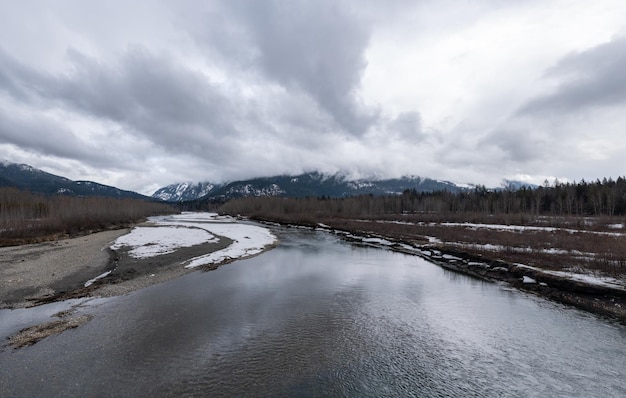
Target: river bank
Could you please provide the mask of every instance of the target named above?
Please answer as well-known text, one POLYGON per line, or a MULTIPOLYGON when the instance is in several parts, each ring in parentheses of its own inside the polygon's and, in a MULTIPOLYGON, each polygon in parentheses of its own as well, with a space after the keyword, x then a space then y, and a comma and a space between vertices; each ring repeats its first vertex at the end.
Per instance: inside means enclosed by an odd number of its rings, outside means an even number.
MULTIPOLYGON (((210 270, 238 258, 254 256, 276 245, 276 239, 267 229, 238 223, 231 218, 214 215, 185 214, 180 216, 159 218, 131 229, 101 232, 77 238, 0 249, 0 309, 24 308, 46 303, 74 298, 118 296, 179 277, 196 269, 210 270), (189 246, 188 238, 195 242, 189 246)), ((307 228, 323 229, 355 244, 376 247, 418 256, 449 270, 485 280, 500 283, 626 323, 626 288, 608 283, 599 278, 574 278, 577 274, 539 268, 467 251, 425 237, 375 233, 361 229, 340 229, 327 224, 308 225, 307 228)), ((10 344, 17 346, 29 345, 48 335, 64 328, 73 328, 89 321, 89 317, 76 318, 72 311, 63 311, 49 324, 36 325, 21 332, 10 344)))
MULTIPOLYGON (((343 220, 337 225, 333 225, 333 220, 324 220, 324 223, 313 224, 309 223, 298 224, 280 222, 276 220, 266 219, 258 221, 283 225, 319 229, 335 234, 354 244, 371 246, 421 257, 448 270, 484 280, 499 283, 561 303, 614 319, 626 325, 626 287, 623 280, 612 278, 595 277, 591 275, 560 270, 556 271, 550 268, 550 264, 544 264, 545 268, 535 262, 532 266, 519 262, 507 261, 498 251, 477 253, 471 250, 465 250, 454 242, 445 242, 428 236, 408 235, 404 229, 399 233, 394 233, 394 229, 386 228, 384 234, 376 233, 362 227, 367 223, 360 221, 358 227, 346 228, 349 224, 343 220)), ((530 253, 527 256, 529 261, 534 254, 530 253)))
MULTIPOLYGON (((626 390, 626 326, 585 312, 491 283, 449 272, 423 258, 347 243, 330 233, 283 227, 272 229, 282 244, 258 257, 220 267, 216 272, 196 272, 116 298, 90 299, 75 311, 76 323, 93 315, 85 324, 22 349, 0 348, 0 397, 59 396, 86 397, 107 395, 119 397, 226 396, 372 396, 405 397, 410 394, 427 397, 625 397, 626 390)), ((33 324, 19 320, 29 313, 39 312, 42 320, 65 310, 70 303, 60 302, 24 310, 0 311, 2 337, 33 324)))
POLYGON ((110 261, 111 253, 107 251, 108 246, 117 238, 129 232, 128 228, 117 230, 99 232, 84 236, 53 241, 0 248, 0 309, 8 309, 29 307, 46 298, 52 297, 84 287, 84 283, 95 276, 105 272, 110 261))
POLYGON ((75 238, 25 245, 0 248, 0 309, 23 308, 54 301, 91 296, 107 297, 125 294, 154 284, 163 282, 196 270, 210 270, 239 258, 245 258, 258 254, 275 246, 276 238, 265 228, 237 223, 234 219, 221 217, 211 213, 185 213, 181 215, 150 218, 147 222, 125 229, 101 232, 75 238))
POLYGON ((232 244, 232 239, 221 237, 216 241, 178 249, 174 252, 149 258, 134 258, 128 254, 129 249, 111 250, 110 246, 116 239, 129 233, 132 229, 124 229, 96 233, 80 237, 42 243, 0 248, 0 309, 24 308, 59 300, 92 296, 107 297, 126 294, 150 285, 170 280, 194 270, 180 265, 191 258, 222 250, 232 244), (105 278, 94 279, 108 272, 105 278), (91 280, 95 280, 88 286, 84 285, 91 280))
MULTIPOLYGON (((75 238, 18 246, 0 248, 0 310, 26 308, 63 300, 93 297, 110 297, 123 295, 156 284, 168 281, 197 270, 209 271, 240 258, 251 257, 275 246, 277 240, 267 229, 256 226, 240 224, 229 218, 216 218, 214 214, 199 214, 188 213, 175 216, 154 217, 129 229, 101 232, 75 238)), ((26 328, 11 338, 9 344, 17 348, 32 344, 49 335, 80 326, 91 318, 74 316, 74 308, 56 315, 53 321, 26 328)))

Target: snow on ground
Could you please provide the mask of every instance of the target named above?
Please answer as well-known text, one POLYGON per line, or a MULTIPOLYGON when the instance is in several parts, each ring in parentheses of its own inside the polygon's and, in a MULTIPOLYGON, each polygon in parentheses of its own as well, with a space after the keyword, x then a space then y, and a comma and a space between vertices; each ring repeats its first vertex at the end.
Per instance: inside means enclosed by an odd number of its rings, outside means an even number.
POLYGON ((84 287, 88 287, 100 279, 101 279, 109 275, 113 271, 109 270, 111 271, 107 271, 97 276, 96 277, 85 282, 84 287))
POLYGON ((584 283, 610 287, 617 288, 626 289, 626 281, 614 278, 608 277, 599 277, 587 274, 571 273, 563 271, 544 271, 552 274, 569 278, 578 281, 584 282, 584 283))
POLYGON ((469 223, 444 222, 445 223, 433 224, 432 225, 450 226, 451 227, 457 226, 475 229, 492 229, 508 231, 538 231, 553 232, 557 230, 557 228, 551 227, 545 227, 527 226, 515 225, 493 224, 469 223))
POLYGON ((518 247, 488 244, 467 243, 459 242, 446 242, 446 244, 466 248, 470 248, 483 251, 502 252, 508 251, 518 253, 542 253, 556 255, 563 255, 568 254, 583 259, 593 259, 596 255, 595 253, 583 252, 576 250, 569 250, 553 248, 539 249, 534 249, 530 247, 518 247))
POLYGON ((185 227, 175 226, 136 227, 128 234, 120 237, 111 245, 111 249, 117 250, 123 247, 130 247, 129 256, 136 258, 146 258, 171 253, 182 247, 189 247, 199 244, 219 241, 216 237, 204 229, 193 227, 185 227))
POLYGON ((149 220, 157 225, 162 225, 202 229, 212 234, 226 237, 233 240, 232 244, 224 249, 190 259, 185 264, 185 268, 194 268, 202 265, 215 264, 234 259, 249 257, 260 253, 270 246, 276 244, 277 238, 266 228, 253 225, 239 223, 231 217, 218 215, 214 213, 184 213, 179 215, 152 218, 149 220))
MULTIPOLYGON (((475 229, 494 229, 504 231, 545 231, 549 232, 556 231, 563 231, 571 233, 585 233, 612 236, 625 236, 626 234, 617 232, 604 232, 548 227, 492 224, 462 223, 455 223, 451 222, 443 223, 426 223, 420 222, 416 223, 399 221, 375 220, 356 220, 362 222, 372 222, 408 225, 447 226, 457 226, 475 229)), ((589 274, 585 274, 569 271, 557 271, 547 270, 522 264, 515 264, 518 266, 553 275, 593 285, 626 290, 626 280, 602 276, 597 276, 589 274)), ((462 247, 472 247, 478 249, 489 251, 503 251, 507 250, 528 253, 538 252, 556 255, 567 254, 574 255, 580 258, 587 259, 593 259, 595 253, 589 253, 573 250, 569 251, 561 249, 551 248, 537 250, 532 248, 516 247, 507 247, 499 245, 487 244, 470 244, 458 242, 445 242, 449 244, 462 247)), ((442 243, 439 239, 431 237, 427 237, 430 243, 442 243)), ((623 224, 615 224, 609 227, 617 229, 625 228, 623 224)), ((524 277, 524 283, 529 283, 532 278, 524 277)), ((426 252, 422 251, 423 254, 430 255, 426 252)))
MULTIPOLYGON (((568 228, 546 227, 516 225, 494 224, 468 223, 447 222, 437 223, 412 222, 389 220, 355 220, 359 222, 374 222, 386 224, 414 225, 429 226, 458 227, 463 227, 477 230, 478 229, 494 229, 500 231, 507 231, 518 232, 533 231, 550 232, 561 231, 571 233, 584 233, 611 236, 625 236, 626 234, 619 232, 612 232, 594 231, 568 228)), ((619 229, 623 228, 623 224, 613 224, 608 227, 614 229, 619 229)))
POLYGON ((130 255, 137 258, 145 258, 173 252, 179 248, 210 242, 218 242, 217 236, 222 236, 230 239, 234 242, 224 249, 190 259, 183 263, 187 269, 203 265, 220 263, 229 260, 247 257, 258 254, 270 246, 276 243, 277 239, 267 228, 239 223, 231 217, 220 216, 214 213, 183 213, 178 215, 152 217, 148 219, 154 226, 134 228, 131 233, 118 238, 110 248, 117 249, 126 246, 132 247, 130 255))
POLYGON ((462 261, 462 259, 456 256, 455 256, 448 254, 443 254, 442 257, 443 258, 446 260, 451 261, 462 261))
POLYGON ((626 280, 603 276, 596 276, 588 274, 574 273, 570 271, 561 271, 547 270, 540 268, 518 263, 516 266, 537 271, 542 273, 549 274, 572 280, 583 282, 587 284, 612 288, 626 290, 626 280))
POLYGON ((428 240, 429 244, 440 244, 444 242, 440 239, 435 237, 429 236, 424 236, 424 238, 426 238, 428 240))
POLYGON ((514 225, 492 224, 468 223, 450 223, 431 224, 433 225, 452 226, 458 226, 476 229, 495 229, 499 231, 513 231, 517 232, 532 231, 552 232, 559 231, 567 232, 571 234, 576 233, 584 233, 611 236, 624 236, 625 234, 617 232, 608 232, 584 230, 578 229, 566 228, 546 227, 528 226, 514 225))
POLYGON ((252 225, 240 224, 221 224, 215 223, 208 226, 213 233, 233 239, 233 243, 225 249, 192 259, 184 267, 191 268, 207 264, 219 263, 230 259, 243 258, 252 256, 260 253, 267 247, 274 244, 277 239, 268 229, 252 225))
POLYGON ((222 216, 215 213, 201 212, 183 212, 183 213, 171 216, 160 216, 150 217, 149 220, 156 223, 184 222, 201 223, 237 223, 237 220, 230 216, 222 216))
POLYGON ((367 238, 363 238, 360 240, 364 243, 378 244, 380 245, 389 246, 393 243, 385 239, 379 238, 371 238, 365 237, 367 238))

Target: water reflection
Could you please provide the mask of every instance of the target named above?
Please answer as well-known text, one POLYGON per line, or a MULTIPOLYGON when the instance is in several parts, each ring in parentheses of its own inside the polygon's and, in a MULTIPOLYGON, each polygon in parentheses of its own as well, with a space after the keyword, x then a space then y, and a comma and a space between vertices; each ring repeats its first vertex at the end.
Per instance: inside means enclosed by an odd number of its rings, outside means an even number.
POLYGON ((1 396, 131 396, 144 395, 177 396, 620 396, 626 396, 626 333, 624 328, 578 311, 442 270, 416 257, 348 245, 327 234, 308 231, 277 230, 282 243, 277 249, 255 258, 230 264, 213 272, 193 274, 104 303, 90 310, 97 317, 81 328, 45 340, 24 350, 0 354, 1 396))

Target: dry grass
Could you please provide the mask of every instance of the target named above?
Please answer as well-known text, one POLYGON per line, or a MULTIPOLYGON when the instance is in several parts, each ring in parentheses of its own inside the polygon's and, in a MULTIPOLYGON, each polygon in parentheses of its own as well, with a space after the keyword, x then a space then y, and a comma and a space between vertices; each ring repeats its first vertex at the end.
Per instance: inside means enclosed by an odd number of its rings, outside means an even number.
MULTIPOLYGON (((242 214, 257 219, 304 225, 315 225, 320 222, 342 230, 376 234, 413 243, 436 241, 439 246, 481 256, 487 259, 498 259, 553 270, 562 270, 625 278, 626 271, 626 215, 581 216, 558 214, 534 210, 502 212, 469 210, 463 211, 450 211, 450 206, 444 206, 447 200, 472 199, 467 195, 442 194, 422 197, 409 195, 384 197, 364 196, 336 199, 303 198, 299 199, 279 198, 246 198, 229 201, 219 210, 232 215, 242 214), (503 228, 497 226, 522 226, 527 228, 503 228), (412 207, 412 211, 405 210, 412 207)), ((478 203, 485 198, 474 195, 478 203)), ((518 194, 529 194, 525 191, 518 194)))
POLYGON ((593 218, 508 215, 499 217, 475 213, 459 213, 454 215, 424 214, 378 216, 374 219, 367 219, 295 213, 261 216, 257 213, 255 218, 278 222, 312 226, 322 223, 337 229, 360 233, 379 235, 416 244, 426 244, 433 241, 443 249, 448 248, 484 258, 528 265, 545 269, 569 271, 604 276, 626 278, 626 228, 615 229, 615 225, 624 223, 624 217, 603 217, 593 218), (530 228, 509 229, 498 228, 499 225, 525 226, 530 228), (484 226, 466 224, 486 224, 484 226))
POLYGON ((364 233, 371 233, 408 241, 421 242, 433 237, 441 247, 459 249, 484 258, 499 259, 514 263, 519 263, 552 270, 564 270, 578 272, 586 272, 600 276, 626 277, 626 232, 619 234, 614 230, 610 233, 598 232, 596 227, 572 231, 571 225, 567 224, 567 229, 545 230, 528 229, 511 231, 494 228, 454 225, 430 222, 426 223, 402 224, 380 220, 372 221, 341 219, 328 219, 323 222, 336 228, 364 233))

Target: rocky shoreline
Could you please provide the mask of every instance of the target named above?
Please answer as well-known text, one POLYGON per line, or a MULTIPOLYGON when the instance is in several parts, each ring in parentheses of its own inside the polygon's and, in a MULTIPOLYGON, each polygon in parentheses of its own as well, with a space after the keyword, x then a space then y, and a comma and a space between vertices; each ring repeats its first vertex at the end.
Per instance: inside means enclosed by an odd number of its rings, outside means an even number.
POLYGON ((537 295, 566 305, 570 305, 583 310, 615 320, 626 325, 626 289, 591 283, 554 274, 535 268, 507 262, 497 258, 486 258, 456 248, 430 244, 382 235, 337 229, 327 226, 295 225, 287 222, 283 226, 293 226, 319 229, 332 233, 351 243, 386 249, 406 254, 419 256, 448 270, 491 282, 502 283, 522 291, 537 295))
MULTIPOLYGON (((566 305, 571 305, 584 310, 611 318, 626 324, 626 290, 622 289, 582 282, 544 272, 540 270, 524 267, 497 259, 488 259, 481 257, 477 257, 470 253, 451 248, 436 247, 425 245, 419 247, 419 251, 408 252, 422 257, 448 270, 493 282, 502 282, 517 289, 538 295, 566 305)), ((406 252, 403 247, 392 247, 393 251, 406 252)))
POLYGON ((626 290, 622 289, 582 282, 536 270, 505 262, 501 260, 488 260, 474 257, 471 253, 450 249, 432 249, 460 259, 456 260, 437 255, 422 256, 446 269, 493 282, 503 282, 517 289, 535 294, 563 304, 570 305, 587 311, 614 319, 626 324, 626 290))

